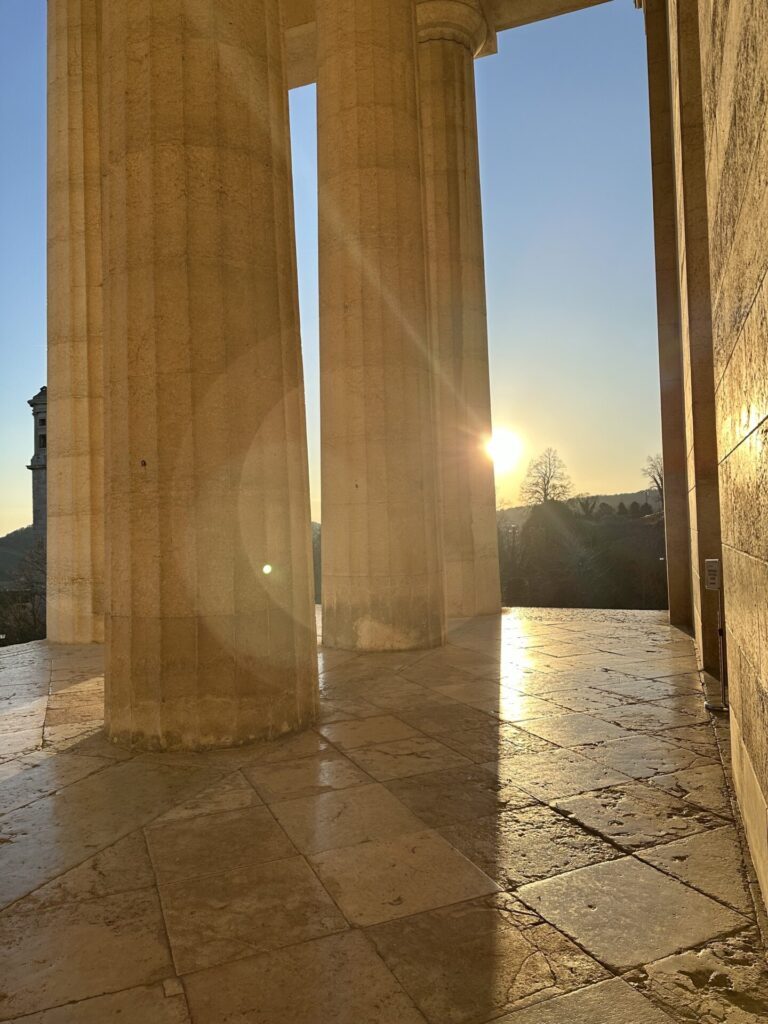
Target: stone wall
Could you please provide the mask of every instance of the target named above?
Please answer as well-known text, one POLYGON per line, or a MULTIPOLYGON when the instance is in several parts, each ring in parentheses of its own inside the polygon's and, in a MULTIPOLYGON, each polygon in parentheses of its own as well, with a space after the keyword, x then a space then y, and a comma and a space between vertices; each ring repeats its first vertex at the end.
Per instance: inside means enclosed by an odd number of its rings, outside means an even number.
POLYGON ((729 665, 734 739, 734 775, 748 834, 764 895, 768 897, 768 278, 768 8, 764 0, 698 0, 710 247, 714 365, 729 665))

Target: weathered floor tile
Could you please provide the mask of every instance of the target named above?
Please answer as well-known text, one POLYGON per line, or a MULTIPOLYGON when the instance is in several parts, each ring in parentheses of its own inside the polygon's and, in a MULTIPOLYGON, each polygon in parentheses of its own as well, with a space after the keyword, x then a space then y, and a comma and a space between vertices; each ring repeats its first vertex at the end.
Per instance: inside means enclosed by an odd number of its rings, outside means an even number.
POLYGON ((512 672, 503 671, 501 679, 506 683, 531 696, 541 696, 547 699, 556 691, 566 689, 576 684, 571 680, 562 678, 560 673, 529 669, 519 669, 512 672))
POLYGON ((327 697, 321 689, 318 721, 321 725, 361 718, 372 717, 379 717, 383 710, 363 698, 351 698, 334 694, 327 697))
POLYGON ((513 909, 507 909, 509 897, 475 900, 441 908, 374 927, 367 932, 389 968, 431 1024, 473 1024, 495 1017, 514 1006, 543 999, 598 981, 607 976, 606 970, 544 922, 523 927, 516 923, 513 909))
POLYGON ((669 773, 703 764, 710 763, 708 758, 657 736, 643 734, 624 739, 609 741, 578 748, 579 752, 627 776, 638 779, 669 773))
POLYGON ((520 808, 534 803, 532 797, 513 786, 502 784, 486 770, 477 766, 435 772, 387 782, 386 787, 427 825, 432 828, 487 816, 502 811, 520 808))
POLYGON ((497 890, 497 885, 433 831, 404 835, 392 840, 381 840, 324 852, 310 858, 323 883, 351 923, 363 926, 370 925, 488 894, 497 890))
POLYGON ((709 724, 711 720, 711 713, 705 708, 705 698, 704 693, 676 692, 671 695, 653 702, 656 707, 664 707, 685 713, 695 719, 698 724, 709 724))
POLYGON ((411 738, 389 742, 373 744, 348 751, 349 757, 371 776, 381 782, 449 768, 470 765, 469 759, 443 743, 439 739, 418 734, 411 738))
POLYGON ((501 688, 498 681, 488 679, 472 678, 461 672, 448 670, 439 672, 435 669, 435 676, 430 680, 423 681, 424 685, 430 687, 435 694, 470 707, 488 702, 498 702, 501 688))
POLYGON ((372 780, 345 756, 334 750, 328 750, 312 756, 296 760, 256 765, 245 769, 243 773, 267 804, 288 799, 316 796, 320 794, 367 784, 372 780))
POLYGON ((24 906, 44 908, 152 888, 155 884, 155 875, 151 864, 143 831, 137 830, 86 860, 82 863, 40 887, 24 898, 24 906))
POLYGON ((482 728, 450 733, 442 733, 439 738, 441 742, 475 763, 480 764, 499 760, 522 753, 533 753, 550 749, 552 745, 538 737, 518 726, 489 717, 487 723, 482 728))
POLYGON ((730 798, 723 770, 720 764, 711 764, 682 770, 671 774, 657 776, 652 779, 652 784, 685 800, 728 818, 732 816, 730 798))
POLYGON ((154 890, 98 898, 41 910, 36 906, 25 907, 24 901, 0 914, 0 958, 3 980, 0 1002, 0 1019, 9 1019, 107 992, 154 983, 173 974, 158 897, 154 890))
MULTIPOLYGON (((325 676, 320 681, 320 691, 323 698, 364 702, 377 709, 378 717, 387 714, 391 705, 397 706, 396 697, 398 696, 406 702, 416 699, 423 704, 435 699, 434 694, 428 689, 410 681, 394 673, 379 674, 373 669, 364 678, 348 680, 325 676), (383 706, 374 702, 374 698, 381 699, 383 706)), ((364 657, 360 663, 366 663, 364 657)))
POLYGON ((666 792, 656 790, 644 783, 636 782, 625 785, 601 790, 597 792, 557 801, 558 808, 590 830, 597 832, 628 851, 632 851, 659 844, 718 827, 721 822, 717 816, 701 808, 687 804, 666 792))
POLYGON ((17 771, 11 776, 6 776, 0 785, 0 815, 24 806, 42 797, 57 791, 101 769, 110 763, 107 759, 92 757, 82 757, 68 752, 51 758, 46 758, 34 766, 17 761, 17 771))
POLYGON ((161 887, 161 900, 176 969, 181 975, 221 963, 299 943, 345 929, 346 922, 302 856, 289 859, 241 867, 222 874, 187 880, 161 887))
POLYGON ((685 711, 674 708, 663 706, 657 703, 641 703, 635 705, 603 710, 597 713, 600 717, 627 730, 647 732, 690 726, 698 722, 697 718, 685 711))
POLYGON ((541 719, 529 720, 521 723, 521 727, 541 738, 562 747, 571 747, 627 737, 631 734, 617 725, 586 714, 575 713, 573 714, 562 714, 541 719))
POLYGON ((19 1024, 190 1024, 186 1000, 183 991, 166 994, 162 984, 128 989, 118 993, 99 996, 36 1013, 19 1020, 19 1024))
POLYGON ((625 675, 620 676, 611 674, 602 679, 596 680, 593 685, 597 687, 630 699, 634 701, 649 701, 661 699, 670 696, 670 687, 667 683, 652 679, 625 675))
POLYGON ((434 667, 438 672, 446 669, 459 670, 477 678, 493 678, 499 667, 499 660, 492 650, 474 651, 459 647, 450 643, 442 647, 435 648, 418 658, 414 663, 414 667, 422 670, 434 667))
POLYGON ((513 784, 541 800, 547 801, 625 782, 628 778, 611 768, 571 750, 554 748, 549 751, 511 758, 487 766, 503 782, 513 784))
POLYGON ((736 935, 714 941, 697 951, 689 951, 658 961, 628 975, 627 980, 650 998, 678 1024, 693 1022, 725 1024, 753 1024, 768 1019, 768 966, 757 930, 750 929, 736 935))
POLYGON ((399 676, 393 676, 394 682, 379 683, 366 689, 364 695, 367 700, 379 709, 379 714, 390 711, 394 713, 407 710, 429 707, 433 708, 454 706, 453 702, 446 698, 425 687, 399 676))
POLYGON ((615 849, 596 836, 591 835, 548 807, 531 807, 440 828, 440 834, 504 889, 514 889, 524 884, 621 856, 615 849))
POLYGON ((672 1024, 672 1020, 653 1003, 619 979, 611 979, 512 1013, 496 1020, 493 1024, 672 1024))
POLYGON ((523 887, 518 891, 521 899, 602 962, 617 970, 627 970, 735 931, 748 924, 745 918, 634 858, 625 858, 600 864, 523 887))
POLYGON ((740 912, 752 916, 754 909, 748 888, 740 844, 734 827, 727 826, 639 852, 638 856, 666 873, 670 874, 704 893, 728 904, 740 912))
POLYGON ((562 708, 546 699, 526 694, 521 691, 509 688, 501 690, 493 708, 488 707, 504 722, 524 722, 531 719, 538 719, 554 715, 562 715, 562 708))
POLYGON ((423 830, 424 823, 382 785, 371 784, 350 789, 326 793, 313 797, 293 799, 271 805, 271 810, 301 853, 313 853, 423 830))
POLYGON ((39 727, 30 729, 11 732, 0 735, 0 759, 14 757, 27 752, 33 751, 42 745, 42 722, 39 727))
POLYGON ((694 725, 660 731, 657 735, 667 742, 679 745, 697 753, 705 758, 718 759, 720 754, 714 731, 711 724, 701 725, 694 725))
POLYGON ((0 737, 9 734, 41 728, 45 718, 48 701, 47 696, 32 698, 27 698, 12 705, 7 701, 0 705, 0 737))
POLYGON ((84 743, 88 740, 92 741, 103 732, 103 719, 74 723, 69 723, 44 726, 43 737, 44 748, 60 752, 68 751, 75 752, 84 743))
POLYGON ((253 757, 243 764, 256 762, 263 763, 275 763, 314 755, 329 748, 328 742, 315 731, 311 730, 265 744, 260 744, 253 747, 253 757))
POLYGON ((620 658, 621 670, 629 674, 643 678, 650 678, 660 680, 672 677, 676 678, 683 674, 691 674, 697 671, 697 661, 695 656, 692 652, 690 655, 671 657, 660 657, 634 661, 629 658, 620 658))
POLYGON ((162 884, 228 871, 248 863, 257 863, 281 859, 295 855, 295 848, 266 807, 255 807, 241 810, 211 814, 156 824, 146 830, 147 841, 158 882, 162 884))
POLYGON ((136 759, 108 767, 67 787, 64 791, 39 799, 27 807, 10 812, 0 820, 0 904, 5 905, 24 895, 151 821, 177 803, 189 797, 214 781, 217 775, 205 769, 185 768, 181 769, 143 763, 136 759))
POLYGON ((592 713, 609 708, 622 706, 630 703, 630 698, 625 697, 591 685, 584 685, 577 688, 571 687, 559 689, 545 694, 548 700, 566 710, 582 713, 592 713))
POLYGON ((318 1024, 425 1024, 423 1018, 361 932, 357 931, 323 938, 300 946, 238 961, 191 975, 184 983, 195 1024, 318 1024))
POLYGON ((256 763, 270 763, 310 756, 329 748, 329 743, 313 729, 304 732, 284 737, 268 743, 258 743, 236 747, 196 752, 177 752, 145 753, 138 756, 136 761, 179 767, 203 768, 220 773, 231 772, 256 763))
POLYGON ((454 702, 441 705, 419 707, 408 709, 400 714, 401 719, 414 728, 428 735, 439 735, 443 733, 458 732, 478 728, 482 728, 487 724, 488 718, 484 713, 466 705, 454 702))
POLYGON ((333 723, 320 726, 319 730, 326 739, 343 750, 349 750, 374 744, 417 737, 419 733, 399 719, 389 715, 384 715, 376 717, 333 723))
POLYGON ((162 816, 158 821, 166 822, 226 811, 233 811, 262 805, 262 801, 253 788, 239 772, 233 772, 189 800, 175 807, 162 816))

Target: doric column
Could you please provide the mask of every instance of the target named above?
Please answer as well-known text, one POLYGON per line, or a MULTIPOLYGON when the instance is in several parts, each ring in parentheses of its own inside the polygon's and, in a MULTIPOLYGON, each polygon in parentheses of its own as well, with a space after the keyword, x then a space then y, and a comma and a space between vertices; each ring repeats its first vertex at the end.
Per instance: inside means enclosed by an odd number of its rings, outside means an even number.
POLYGON ((48 313, 47 508, 47 632, 49 640, 67 643, 102 641, 103 637, 104 530, 103 525, 103 397, 101 219, 98 95, 98 22, 101 0, 48 0, 48 313))
POLYGON ((228 745, 280 734, 310 724, 316 708, 316 665, 307 460, 292 214, 288 121, 278 0, 134 0, 104 4, 103 43, 105 306, 108 401, 106 455, 108 520, 107 725, 113 739, 162 748, 228 745))
POLYGON ((418 52, 430 307, 430 338, 435 364, 438 461, 441 481, 441 511, 447 616, 469 616, 498 612, 501 605, 493 465, 484 448, 491 434, 491 419, 483 243, 474 71, 474 58, 485 42, 489 30, 478 0, 418 0, 417 9, 419 47, 418 52))
POLYGON ((674 151, 676 220, 676 247, 680 303, 683 395, 685 417, 693 622, 701 668, 714 676, 720 675, 719 606, 718 594, 705 588, 705 561, 722 558, 715 386, 707 185, 707 155, 704 136, 704 108, 697 0, 674 0, 666 4, 671 88, 671 134, 674 151))
POLYGON ((440 645, 444 639, 444 609, 427 311, 414 0, 317 0, 321 382, 322 420, 323 639, 330 646, 364 650, 409 649, 440 645))

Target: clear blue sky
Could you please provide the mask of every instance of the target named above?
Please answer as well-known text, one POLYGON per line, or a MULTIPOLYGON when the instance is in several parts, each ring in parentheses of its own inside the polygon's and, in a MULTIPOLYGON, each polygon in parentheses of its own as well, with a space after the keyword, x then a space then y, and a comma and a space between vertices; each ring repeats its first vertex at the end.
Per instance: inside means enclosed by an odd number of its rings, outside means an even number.
MULTIPOLYGON (((498 55, 476 62, 485 227, 494 424, 518 432, 526 443, 520 469, 497 481, 500 501, 515 503, 520 476, 528 459, 549 444, 560 449, 578 491, 609 492, 639 489, 644 484, 640 469, 647 455, 660 448, 648 121, 643 19, 630 0, 615 0, 602 6, 500 35, 498 55)), ((32 453, 31 415, 26 402, 45 380, 45 0, 0 0, 0 139, 0 319, 0 534, 31 521, 31 479, 25 465, 32 453)), ((314 88, 291 93, 301 303, 314 515, 319 515, 319 442, 314 88)))

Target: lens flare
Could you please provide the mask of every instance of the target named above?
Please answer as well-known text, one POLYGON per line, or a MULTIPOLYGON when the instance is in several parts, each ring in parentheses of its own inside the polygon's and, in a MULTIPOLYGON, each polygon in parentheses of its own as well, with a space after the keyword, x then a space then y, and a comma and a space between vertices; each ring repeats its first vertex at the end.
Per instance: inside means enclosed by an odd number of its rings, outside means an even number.
POLYGON ((272 566, 269 564, 265 564, 263 567, 262 572, 266 575, 270 575, 272 572, 272 566))
POLYGON ((493 463, 497 474, 507 473, 514 469, 519 462, 525 446, 520 435, 508 429, 500 428, 494 431, 492 436, 485 444, 486 453, 493 463))

